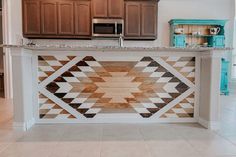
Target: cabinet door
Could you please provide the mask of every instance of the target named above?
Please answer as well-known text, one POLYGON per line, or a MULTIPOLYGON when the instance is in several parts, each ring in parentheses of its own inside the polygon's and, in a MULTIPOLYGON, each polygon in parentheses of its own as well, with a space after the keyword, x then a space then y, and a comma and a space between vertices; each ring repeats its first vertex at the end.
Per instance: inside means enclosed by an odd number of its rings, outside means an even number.
POLYGON ((220 48, 224 48, 225 46, 225 37, 223 36, 214 36, 213 39, 214 37, 213 42, 213 47, 220 48))
POLYGON ((23 4, 23 26, 24 34, 28 35, 35 34, 40 34, 40 2, 38 1, 24 1, 23 4))
POLYGON ((174 38, 174 47, 182 48, 186 47, 186 36, 184 35, 175 35, 174 38))
POLYGON ((107 12, 108 8, 107 10, 108 1, 106 0, 94 0, 92 1, 93 5, 92 4, 93 11, 92 9, 93 13, 93 17, 99 18, 100 17, 104 17, 104 18, 108 17, 108 10, 107 12))
POLYGON ((142 19, 141 22, 142 23, 141 30, 141 36, 148 37, 156 37, 157 27, 157 3, 155 2, 143 2, 141 5, 141 11, 142 9, 141 18, 142 19))
POLYGON ((72 1, 62 1, 58 2, 58 34, 61 35, 73 35, 74 33, 74 6, 72 1))
POLYGON ((51 35, 57 35, 57 25, 58 27, 57 23, 58 19, 57 21, 57 3, 54 1, 42 1, 41 4, 41 24, 42 34, 51 35))
POLYGON ((124 0, 108 0, 108 16, 112 18, 123 18, 123 14, 124 10, 123 7, 124 9, 124 0))
POLYGON ((228 72, 229 68, 229 62, 224 60, 225 61, 222 61, 221 67, 221 71, 224 72, 228 72))
POLYGON ((228 80, 229 62, 224 60, 222 60, 221 69, 221 92, 225 94, 226 95, 230 94, 229 93, 229 89, 228 82, 229 82, 228 80))
POLYGON ((77 35, 86 36, 90 36, 91 34, 91 13, 90 15, 91 9, 91 2, 89 1, 77 1, 75 5, 75 34, 77 35))
POLYGON ((226 72, 221 72, 221 91, 223 91, 223 92, 228 89, 228 73, 226 72))
POLYGON ((140 5, 141 6, 139 2, 126 2, 125 5, 125 36, 128 37, 137 37, 141 35, 141 29, 140 31, 141 21, 141 9, 140 5))

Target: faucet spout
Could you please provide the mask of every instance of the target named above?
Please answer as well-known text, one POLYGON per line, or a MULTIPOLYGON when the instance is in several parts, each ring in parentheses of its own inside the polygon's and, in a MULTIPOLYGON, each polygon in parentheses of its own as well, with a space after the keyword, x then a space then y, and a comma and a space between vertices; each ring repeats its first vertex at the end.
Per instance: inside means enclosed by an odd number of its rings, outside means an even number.
POLYGON ((118 42, 119 42, 119 46, 122 47, 124 46, 124 41, 123 36, 124 35, 120 34, 118 42))

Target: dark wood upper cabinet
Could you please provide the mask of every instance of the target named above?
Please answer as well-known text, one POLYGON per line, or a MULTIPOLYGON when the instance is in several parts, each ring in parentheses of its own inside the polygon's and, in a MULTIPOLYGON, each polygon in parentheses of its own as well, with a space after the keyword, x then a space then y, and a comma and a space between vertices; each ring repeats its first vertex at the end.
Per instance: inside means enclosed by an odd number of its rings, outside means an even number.
POLYGON ((108 0, 108 16, 111 18, 123 18, 124 10, 124 0, 108 0))
POLYGON ((139 37, 141 34, 141 27, 140 23, 141 17, 140 19, 141 12, 141 8, 140 3, 136 2, 126 2, 125 7, 125 36, 130 37, 139 37))
POLYGON ((156 39, 157 35, 157 10, 158 0, 22 0, 23 20, 23 29, 24 37, 33 38, 85 38, 87 39, 92 37, 92 18, 124 18, 124 35, 125 39, 148 39, 152 40, 156 39))
POLYGON ((95 18, 123 18, 124 6, 124 0, 92 0, 93 16, 95 18))
POLYGON ((74 33, 74 2, 72 1, 62 1, 58 2, 58 34, 61 35, 73 35, 74 33))
POLYGON ((128 39, 156 39, 157 35, 157 1, 126 1, 125 4, 125 38, 128 39))
POLYGON ((92 6, 93 10, 92 9, 93 13, 93 17, 98 18, 104 18, 108 17, 108 11, 107 6, 108 8, 108 4, 107 0, 92 0, 92 4, 93 2, 92 6))
POLYGON ((23 29, 24 37, 33 38, 86 38, 91 38, 91 0, 22 0, 23 8, 23 29))
POLYGON ((40 2, 38 1, 28 1, 28 0, 23 2, 23 31, 25 35, 32 34, 40 34, 40 2))
POLYGON ((142 9, 141 18, 141 36, 154 37, 156 36, 157 26, 157 6, 156 2, 143 2, 141 5, 141 11, 142 9))
POLYGON ((90 36, 91 34, 91 2, 89 1, 79 1, 75 3, 75 33, 76 35, 85 36, 90 36))
POLYGON ((58 22, 57 13, 57 2, 53 1, 42 1, 41 4, 41 24, 42 34, 51 35, 57 35, 58 22))

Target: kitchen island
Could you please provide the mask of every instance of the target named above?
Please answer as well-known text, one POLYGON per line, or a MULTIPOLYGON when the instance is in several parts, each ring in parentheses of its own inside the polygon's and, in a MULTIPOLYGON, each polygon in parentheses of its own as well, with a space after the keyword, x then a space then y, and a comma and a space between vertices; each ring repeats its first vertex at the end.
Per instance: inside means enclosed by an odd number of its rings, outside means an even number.
POLYGON ((58 46, 40 46, 6 45, 3 47, 11 49, 13 69, 14 107, 14 125, 22 128, 26 130, 36 123, 127 123, 183 123, 192 122, 199 123, 205 127, 211 129, 215 129, 219 128, 220 114, 220 77, 221 57, 223 53, 231 49, 197 48, 170 48, 160 47, 146 48, 124 47, 94 47, 58 46))

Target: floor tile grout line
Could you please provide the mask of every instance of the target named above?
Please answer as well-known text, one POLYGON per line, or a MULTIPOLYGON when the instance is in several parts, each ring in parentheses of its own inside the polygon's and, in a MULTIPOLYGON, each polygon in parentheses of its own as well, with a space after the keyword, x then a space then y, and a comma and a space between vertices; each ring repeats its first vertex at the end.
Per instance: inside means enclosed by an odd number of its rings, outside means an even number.
POLYGON ((146 140, 145 139, 144 135, 141 130, 140 126, 138 126, 139 133, 141 134, 142 138, 143 141, 148 153, 149 153, 149 156, 152 157, 153 156, 150 148, 148 145, 146 140))
MULTIPOLYGON (((193 148, 195 150, 201 155, 203 155, 203 153, 194 147, 185 136, 179 135, 184 139, 185 139, 186 142, 190 144, 193 148)), ((223 137, 217 134, 216 133, 215 131, 211 131, 211 133, 212 133, 220 137, 221 137, 225 140, 229 142, 228 140, 227 140, 223 137)), ((236 154, 232 155, 232 154, 230 155, 220 155, 224 157, 227 156, 231 157, 232 156, 232 157, 236 156, 236 154)), ((232 142, 230 142, 231 144, 235 146, 236 145, 232 144, 232 142)))
MULTIPOLYGON (((229 142, 236 147, 236 144, 226 137, 215 131, 214 132, 215 134, 223 138, 224 139, 229 142)), ((235 155, 236 155, 236 154, 235 153, 235 155)))
POLYGON ((102 149, 103 143, 104 129, 104 125, 106 124, 101 124, 102 129, 101 134, 100 147, 100 152, 99 156, 102 157, 102 149))
POLYGON ((100 142, 100 148, 99 157, 103 156, 102 155, 102 147, 103 139, 103 135, 104 129, 103 131, 104 127, 104 124, 101 124, 101 135, 100 139, 101 137, 99 144, 100 142))
MULTIPOLYGON (((52 150, 48 156, 49 157, 55 157, 53 156, 53 152, 52 150)), ((57 145, 58 146, 60 142, 59 139, 56 143, 55 147, 55 149, 57 145)))
POLYGON ((196 151, 199 155, 203 155, 203 153, 201 151, 194 147, 195 146, 191 144, 188 139, 187 140, 184 136, 180 135, 184 140, 185 141, 196 151))
MULTIPOLYGON (((199 155, 203 155, 204 154, 193 146, 195 145, 192 145, 186 137, 181 134, 179 136, 191 146, 199 155)), ((174 126, 173 128, 175 128, 174 126)))
POLYGON ((1 153, 8 149, 9 147, 15 143, 16 142, 12 142, 9 144, 4 148, 0 151, 0 156, 1 154, 1 153))

